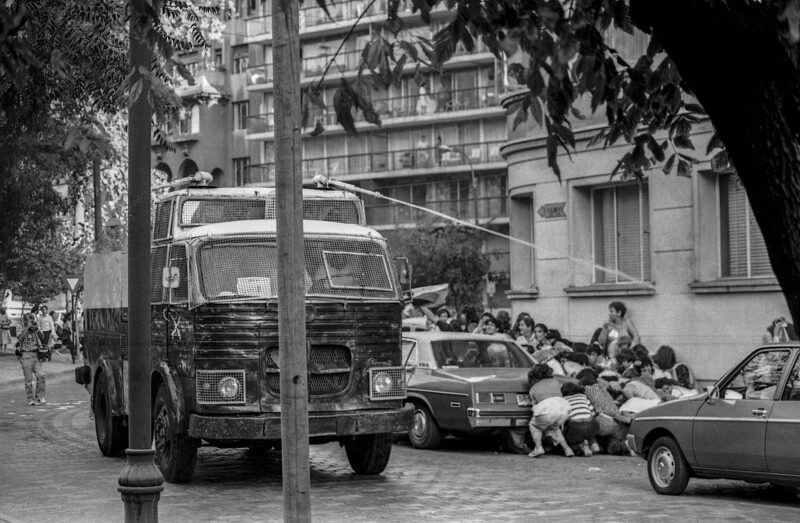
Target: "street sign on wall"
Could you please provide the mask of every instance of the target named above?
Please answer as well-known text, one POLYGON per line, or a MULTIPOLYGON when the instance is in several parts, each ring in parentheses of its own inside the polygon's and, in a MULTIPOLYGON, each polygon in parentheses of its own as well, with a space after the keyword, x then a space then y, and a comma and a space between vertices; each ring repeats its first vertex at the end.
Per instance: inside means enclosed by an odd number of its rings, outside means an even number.
POLYGON ((539 208, 537 212, 542 218, 547 219, 562 218, 566 218, 565 209, 566 202, 557 202, 553 203, 544 204, 539 208))

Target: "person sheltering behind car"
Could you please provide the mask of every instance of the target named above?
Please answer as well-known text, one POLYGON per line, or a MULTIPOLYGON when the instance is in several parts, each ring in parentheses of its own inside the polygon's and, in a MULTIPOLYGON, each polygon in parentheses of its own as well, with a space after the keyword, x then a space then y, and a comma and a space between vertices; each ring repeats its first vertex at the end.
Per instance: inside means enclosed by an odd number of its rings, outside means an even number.
POLYGON ((543 437, 550 437, 556 445, 560 446, 565 456, 572 457, 574 453, 566 441, 561 430, 570 413, 570 403, 562 397, 560 382, 553 378, 552 369, 546 364, 535 364, 528 373, 529 393, 532 404, 532 417, 529 423, 529 428, 534 444, 534 449, 528 456, 534 458, 544 454, 543 437))
POLYGON ((564 438, 573 450, 579 449, 583 456, 590 457, 595 453, 601 452, 596 437, 599 431, 598 423, 595 418, 596 414, 592 404, 585 394, 582 386, 571 381, 561 384, 561 392, 563 396, 570 404, 570 412, 563 429, 564 438))
POLYGON ((697 393, 695 379, 693 373, 687 364, 681 362, 677 362, 674 350, 669 345, 661 345, 652 358, 654 369, 653 376, 656 380, 660 378, 666 378, 675 381, 672 392, 673 395, 679 397, 692 395, 697 393))

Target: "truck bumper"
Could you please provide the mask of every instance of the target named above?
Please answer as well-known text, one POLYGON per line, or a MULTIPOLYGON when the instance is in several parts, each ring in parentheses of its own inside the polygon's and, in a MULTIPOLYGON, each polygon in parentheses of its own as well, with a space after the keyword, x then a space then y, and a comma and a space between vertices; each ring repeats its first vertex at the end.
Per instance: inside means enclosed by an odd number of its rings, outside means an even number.
MULTIPOLYGON (((409 405, 397 409, 345 411, 318 413, 309 413, 309 437, 330 436, 344 436, 399 432, 406 432, 413 421, 413 408, 409 405)), ((188 433, 191 437, 201 439, 229 439, 272 440, 281 439, 281 413, 270 413, 257 416, 229 416, 190 414, 188 433)))

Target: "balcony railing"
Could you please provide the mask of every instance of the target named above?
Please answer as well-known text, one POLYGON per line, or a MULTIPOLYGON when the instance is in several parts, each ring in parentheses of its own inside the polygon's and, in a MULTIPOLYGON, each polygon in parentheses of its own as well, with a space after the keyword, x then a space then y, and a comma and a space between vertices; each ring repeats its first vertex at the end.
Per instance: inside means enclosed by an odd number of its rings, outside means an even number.
MULTIPOLYGON (((333 57, 333 52, 302 58, 301 74, 306 77, 321 75, 333 57)), ((356 50, 337 53, 331 66, 332 70, 357 71, 361 61, 361 50, 356 50)), ((247 86, 271 83, 273 78, 273 63, 267 63, 247 68, 247 86)), ((463 45, 459 43, 454 56, 462 56, 472 54, 467 52, 463 45)), ((488 48, 480 41, 476 45, 476 53, 488 52, 488 48)))
MULTIPOLYGON (((331 17, 327 16, 322 9, 316 6, 300 9, 300 30, 336 22, 357 19, 369 3, 368 1, 354 1, 356 2, 331 3, 327 4, 331 17)), ((252 37, 262 35, 272 35, 272 14, 246 20, 246 37, 252 37)), ((387 15, 386 0, 378 0, 372 6, 364 17, 376 15, 387 15)))
MULTIPOLYGON (((322 158, 307 158, 303 160, 303 179, 309 180, 320 173, 332 176, 394 171, 408 169, 428 169, 441 167, 464 166, 503 161, 499 151, 504 140, 467 144, 458 144, 458 151, 454 150, 443 152, 434 147, 416 147, 411 149, 333 156, 322 158)), ((274 162, 259 164, 253 164, 249 166, 251 172, 248 177, 252 179, 249 183, 274 183, 274 162)))
MULTIPOLYGON (((367 223, 372 226, 381 225, 394 225, 404 223, 428 223, 442 220, 438 216, 400 204, 392 203, 377 205, 370 205, 365 208, 367 223)), ((459 199, 457 200, 440 200, 420 202, 413 202, 418 205, 463 220, 473 220, 476 206, 471 199, 459 199)), ((507 205, 507 198, 500 196, 478 198, 477 205, 478 220, 508 216, 507 205)))
MULTIPOLYGON (((379 100, 373 100, 373 106, 382 119, 429 115, 485 108, 496 107, 499 97, 500 89, 493 87, 447 91, 430 95, 423 95, 398 97, 379 100)), ((274 132, 274 116, 272 112, 247 116, 247 134, 274 132)), ((335 111, 329 104, 325 111, 315 106, 310 109, 308 121, 312 123, 319 119, 326 126, 333 125, 337 123, 335 111)), ((353 112, 354 122, 364 122, 363 112, 353 112)))

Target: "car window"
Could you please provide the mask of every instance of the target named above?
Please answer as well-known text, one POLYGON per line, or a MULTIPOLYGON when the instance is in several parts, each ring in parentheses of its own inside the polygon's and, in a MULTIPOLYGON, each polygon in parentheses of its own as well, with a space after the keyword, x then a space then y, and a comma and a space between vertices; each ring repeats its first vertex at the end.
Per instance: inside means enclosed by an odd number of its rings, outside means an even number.
POLYGON ((402 343, 402 356, 404 365, 409 366, 416 366, 418 363, 418 351, 416 347, 416 341, 412 340, 404 339, 402 343))
POLYGON ((756 354, 742 366, 740 370, 721 388, 721 397, 728 399, 773 399, 776 389, 790 354, 789 350, 773 350, 771 351, 763 351, 756 354))
POLYGON ((456 367, 460 368, 471 367, 520 368, 530 367, 530 361, 524 354, 521 349, 512 342, 487 340, 456 339, 458 340, 442 340, 432 342, 433 353, 439 367, 456 367))
POLYGON ((798 359, 791 371, 782 395, 781 396, 781 400, 792 401, 800 401, 800 357, 798 359))

